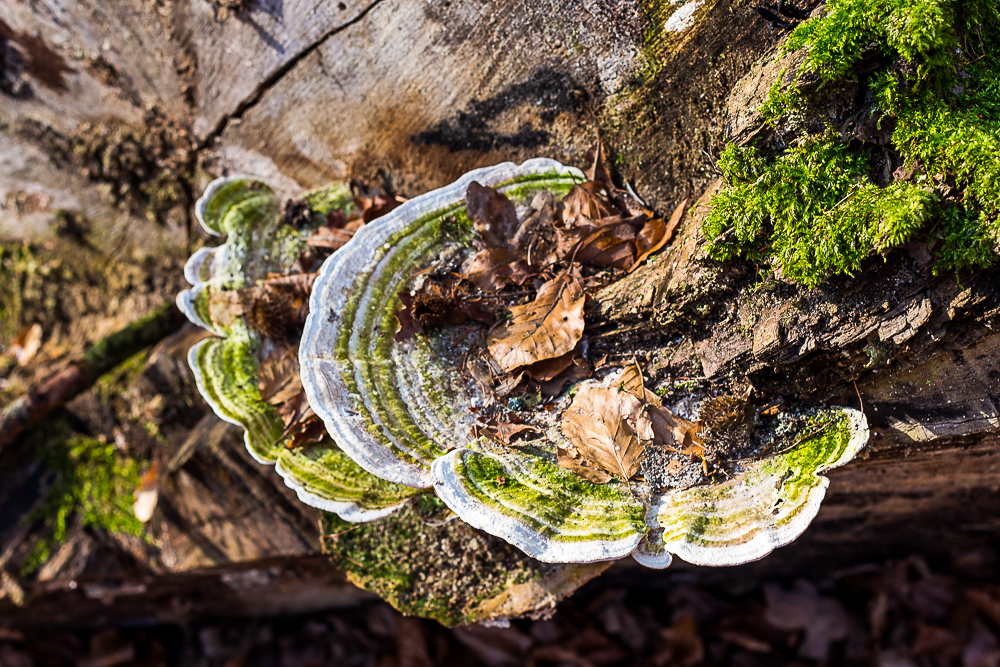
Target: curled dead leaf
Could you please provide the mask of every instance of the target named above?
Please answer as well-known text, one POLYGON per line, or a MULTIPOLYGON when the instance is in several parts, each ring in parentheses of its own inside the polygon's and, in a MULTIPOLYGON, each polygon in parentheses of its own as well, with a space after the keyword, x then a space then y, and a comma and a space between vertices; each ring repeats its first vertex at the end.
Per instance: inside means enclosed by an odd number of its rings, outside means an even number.
POLYGON ((557 463, 561 466, 570 470, 587 481, 598 484, 604 484, 612 480, 612 476, 603 470, 595 466, 588 461, 574 448, 566 449, 558 446, 557 451, 557 463))
POLYGON ((573 359, 573 363, 565 370, 551 380, 540 383, 540 391, 543 397, 551 397, 559 395, 567 384, 573 384, 591 376, 591 369, 585 360, 578 356, 573 359))
POLYGON ((673 237, 687 207, 689 200, 684 198, 677 206, 668 222, 664 223, 662 219, 652 219, 646 222, 636 239, 637 248, 639 255, 630 271, 643 262, 651 255, 664 247, 673 237))
POLYGON ((299 377, 298 346, 284 348, 280 347, 271 352, 261 363, 258 370, 258 386, 261 399, 273 405, 280 405, 298 394, 303 389, 299 377))
POLYGON ((324 226, 318 229, 315 234, 311 235, 306 239, 306 243, 311 246, 325 248, 334 250, 340 248, 350 240, 353 236, 353 232, 343 228, 335 228, 324 226))
POLYGON ((535 426, 527 424, 517 424, 501 422, 483 427, 477 427, 476 430, 477 435, 484 435, 496 441, 506 445, 511 445, 516 439, 527 438, 530 434, 540 435, 541 431, 535 426))
POLYGON ((650 431, 641 433, 644 437, 648 435, 654 445, 663 446, 680 453, 702 457, 706 454, 704 444, 698 434, 698 424, 686 420, 661 406, 649 405, 646 410, 650 431))
POLYGON ((511 271, 502 273, 502 269, 508 268, 519 259, 518 253, 508 248, 486 248, 475 255, 463 269, 462 277, 473 283, 484 292, 491 293, 498 290, 510 282, 511 271))
POLYGON ((641 401, 657 406, 661 405, 661 400, 656 394, 645 387, 643 374, 635 357, 632 360, 624 369, 619 379, 619 389, 633 395, 641 401))
POLYGON ((483 186, 476 182, 472 182, 466 192, 467 211, 482 244, 486 248, 510 248, 511 241, 517 232, 520 225, 514 205, 507 197, 492 188, 483 186))

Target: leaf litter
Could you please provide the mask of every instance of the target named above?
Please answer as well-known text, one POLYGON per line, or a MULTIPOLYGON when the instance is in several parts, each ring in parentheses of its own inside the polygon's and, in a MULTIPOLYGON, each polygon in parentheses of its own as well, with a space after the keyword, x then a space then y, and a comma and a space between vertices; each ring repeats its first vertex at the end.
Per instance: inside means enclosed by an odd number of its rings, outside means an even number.
POLYGON ((591 379, 598 364, 605 379, 615 368, 605 357, 589 361, 584 308, 589 294, 624 277, 670 242, 687 208, 687 200, 679 203, 668 220, 660 217, 633 194, 617 186, 605 160, 603 145, 591 150, 587 181, 575 185, 561 200, 543 190, 521 212, 504 194, 474 181, 466 191, 467 212, 476 233, 472 248, 456 243, 417 273, 399 296, 397 342, 442 326, 474 326, 478 342, 462 360, 464 369, 484 389, 486 404, 473 409, 482 424, 473 431, 505 446, 520 446, 545 434, 558 436, 557 463, 593 483, 626 482, 640 475, 648 478, 652 462, 660 477, 676 477, 679 470, 690 470, 688 485, 700 481, 708 470, 708 453, 698 433, 700 426, 670 412, 647 386, 635 359, 621 374, 618 386, 605 386, 591 379), (573 399, 562 395, 568 386, 576 387, 573 399))

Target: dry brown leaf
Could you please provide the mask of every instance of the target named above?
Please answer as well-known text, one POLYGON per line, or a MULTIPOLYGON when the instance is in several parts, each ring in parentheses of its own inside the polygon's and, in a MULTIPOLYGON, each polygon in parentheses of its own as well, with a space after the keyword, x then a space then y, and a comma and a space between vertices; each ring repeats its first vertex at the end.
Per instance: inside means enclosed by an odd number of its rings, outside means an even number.
POLYGON ((514 205, 502 194, 491 188, 483 186, 476 182, 471 182, 466 193, 467 212, 484 247, 489 248, 509 247, 520 225, 514 205))
POLYGON ((565 229, 595 224, 595 221, 619 215, 618 213, 604 198, 608 192, 604 186, 594 182, 589 182, 574 186, 563 200, 559 220, 559 226, 565 229))
POLYGON ((510 307, 511 319, 495 328, 488 337, 488 349, 504 371, 508 371, 565 354, 573 350, 582 337, 584 326, 583 310, 585 299, 581 285, 577 280, 564 275, 556 278, 542 285, 532 303, 510 307))
POLYGON ((388 195, 377 195, 370 199, 364 198, 365 207, 363 205, 362 222, 367 223, 388 213, 406 201, 405 199, 390 194, 388 195))
POLYGON ((705 452, 704 444, 698 435, 698 424, 685 420, 662 406, 648 405, 646 412, 649 422, 650 432, 640 429, 642 437, 651 439, 654 445, 660 445, 681 453, 703 457, 705 452))
POLYGON ((689 200, 684 198, 676 207, 669 221, 665 225, 661 219, 654 219, 647 222, 637 236, 636 242, 639 255, 630 271, 634 269, 654 253, 658 251, 671 240, 680 222, 687 207, 689 200))
POLYGON ((325 432, 325 428, 323 423, 318 416, 310 410, 308 414, 301 419, 298 423, 290 425, 283 434, 282 439, 291 436, 290 440, 284 445, 289 449, 296 449, 312 442, 318 442, 323 439, 325 432))
POLYGON ((581 242, 577 257, 579 261, 596 266, 610 266, 618 268, 627 269, 633 266, 636 260, 636 235, 635 228, 627 222, 619 222, 598 229, 581 242))
POLYGON ((546 382, 554 378, 562 373, 572 365, 576 354, 575 349, 566 354, 537 362, 528 366, 523 369, 532 379, 538 382, 546 382))
POLYGON ((311 246, 332 249, 338 249, 348 242, 353 236, 353 232, 342 228, 333 228, 325 226, 318 228, 316 233, 306 238, 306 243, 311 246))
POLYGON ((588 179, 588 180, 604 186, 610 191, 615 188, 611 174, 605 163, 606 159, 603 143, 599 139, 597 145, 588 151, 587 157, 591 160, 591 167, 583 171, 588 179))
POLYGON ((561 466, 570 470, 587 481, 598 484, 604 484, 612 480, 612 476, 583 458, 575 448, 565 449, 561 447, 557 447, 557 463, 561 466))
POLYGON ((555 219, 555 202, 551 193, 542 189, 533 199, 531 203, 532 212, 524 218, 517 232, 512 239, 511 243, 521 251, 526 253, 530 245, 541 235, 547 232, 551 232, 552 226, 555 219))
POLYGON ((661 406, 661 400, 655 393, 645 388, 644 381, 644 377, 636 359, 634 356, 632 362, 626 366, 620 378, 619 389, 633 395, 641 401, 657 406, 661 406))
POLYGON ((540 431, 536 426, 525 424, 517 424, 502 422, 495 424, 477 428, 477 433, 484 435, 505 445, 510 445, 515 439, 533 433, 540 436, 540 431))
POLYGON ((495 292, 501 288, 509 282, 509 276, 500 273, 500 269, 507 267, 518 259, 518 254, 508 248, 494 248, 485 249, 477 253, 463 270, 462 277, 476 285, 481 290, 485 292, 495 292))
POLYGON ((605 471, 627 480, 638 472, 644 448, 627 418, 638 419, 642 411, 642 403, 634 396, 616 389, 590 385, 583 387, 574 398, 573 403, 562 415, 561 430, 582 456, 605 471))
POLYGON ((258 386, 261 399, 273 405, 280 405, 297 395, 302 389, 299 372, 298 355, 298 348, 296 347, 278 348, 271 352, 261 363, 258 370, 258 386))
POLYGON ((670 476, 675 476, 679 474, 686 466, 681 462, 677 460, 670 460, 667 464, 663 469, 666 474, 670 476))
POLYGON ((573 384, 590 376, 592 371, 590 367, 582 357, 577 357, 573 359, 573 364, 560 374, 551 380, 543 382, 539 385, 541 394, 546 397, 551 397, 559 395, 567 384, 573 384))
POLYGON ((15 338, 8 352, 14 357, 17 365, 24 366, 32 360, 40 348, 42 339, 43 331, 41 325, 37 323, 34 323, 21 329, 15 338))
POLYGON ((519 394, 525 392, 528 385, 526 373, 521 372, 511 374, 504 378, 494 390, 494 394, 498 397, 502 398, 512 394, 519 394))
POLYGON ((414 316, 413 309, 415 301, 414 297, 407 292, 399 292, 398 296, 402 305, 395 313, 399 327, 393 339, 398 342, 403 342, 422 330, 422 323, 414 316))

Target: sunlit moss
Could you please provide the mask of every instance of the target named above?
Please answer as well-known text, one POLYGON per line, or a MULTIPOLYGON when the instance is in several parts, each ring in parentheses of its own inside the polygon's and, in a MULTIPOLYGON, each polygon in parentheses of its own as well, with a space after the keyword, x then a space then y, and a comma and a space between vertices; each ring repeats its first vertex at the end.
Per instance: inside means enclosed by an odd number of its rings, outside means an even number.
POLYGON ((790 36, 784 51, 807 50, 797 76, 818 75, 821 85, 810 93, 776 83, 761 111, 775 126, 804 111, 822 118, 821 109, 809 109, 810 101, 854 76, 854 69, 863 58, 880 55, 884 64, 860 83, 867 84, 871 101, 869 112, 880 127, 893 128, 891 146, 914 174, 883 187, 872 181, 867 147, 849 143, 834 131, 796 138, 786 150, 768 158, 753 147, 727 146, 719 165, 727 184, 715 198, 704 228, 712 256, 722 260, 738 255, 772 262, 789 278, 813 287, 831 274, 855 272, 866 257, 920 237, 935 245, 938 270, 966 269, 993 263, 1000 234, 1000 100, 1000 6, 993 2, 946 0, 829 0, 823 15, 803 23, 790 36))

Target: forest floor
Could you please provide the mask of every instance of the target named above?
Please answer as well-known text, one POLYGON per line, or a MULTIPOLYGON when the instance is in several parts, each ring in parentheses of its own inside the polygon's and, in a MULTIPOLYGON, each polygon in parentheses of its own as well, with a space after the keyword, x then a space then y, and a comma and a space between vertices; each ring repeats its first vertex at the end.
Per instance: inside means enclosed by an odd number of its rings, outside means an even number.
POLYGON ((447 629, 434 622, 402 616, 383 603, 322 613, 268 618, 215 618, 184 625, 103 628, 95 630, 37 629, 27 632, 0 627, 0 664, 4 667, 112 667, 116 665, 249 667, 258 666, 428 667, 432 665, 505 667, 518 665, 579 667, 736 665, 743 667, 778 665, 877 665, 881 667, 935 666, 994 667, 1000 663, 1000 588, 990 582, 995 576, 995 552, 986 550, 967 553, 949 564, 933 568, 919 558, 837 572, 819 582, 766 580, 738 589, 651 581, 641 588, 617 586, 613 572, 559 605, 551 619, 514 620, 509 628, 472 626, 447 629))

